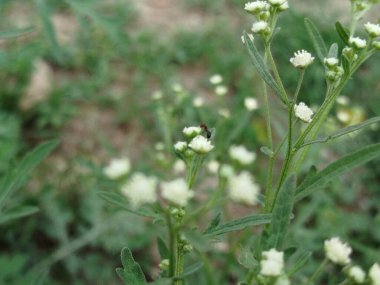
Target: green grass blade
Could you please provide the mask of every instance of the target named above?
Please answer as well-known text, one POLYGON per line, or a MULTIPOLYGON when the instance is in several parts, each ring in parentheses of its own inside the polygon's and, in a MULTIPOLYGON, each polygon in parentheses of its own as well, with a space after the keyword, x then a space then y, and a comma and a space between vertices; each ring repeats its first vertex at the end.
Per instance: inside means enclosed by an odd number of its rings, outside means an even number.
POLYGON ((320 189, 329 182, 336 178, 343 173, 348 171, 354 168, 364 164, 373 159, 380 156, 380 143, 367 146, 353 153, 349 154, 338 160, 329 165, 325 168, 303 183, 298 187, 296 197, 296 202, 308 196, 316 191, 320 189))
POLYGON ((327 47, 320 33, 317 28, 311 20, 307 18, 306 17, 304 21, 308 33, 312 41, 318 57, 321 62, 323 63, 324 59, 328 53, 327 47))
POLYGON ((296 180, 294 176, 291 176, 284 182, 280 189, 276 199, 274 207, 272 213, 272 220, 269 226, 266 234, 267 238, 264 242, 266 249, 275 248, 280 250, 285 239, 288 226, 289 225, 292 213, 294 201, 294 197, 296 186, 296 180))

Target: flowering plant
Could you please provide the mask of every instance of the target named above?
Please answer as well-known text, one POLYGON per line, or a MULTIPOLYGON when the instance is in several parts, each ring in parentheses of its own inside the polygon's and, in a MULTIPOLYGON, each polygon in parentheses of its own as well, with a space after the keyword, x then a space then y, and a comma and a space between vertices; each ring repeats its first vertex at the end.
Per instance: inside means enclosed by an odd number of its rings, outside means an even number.
MULTIPOLYGON (((204 125, 183 128, 183 140, 177 142, 172 149, 185 165, 186 177, 160 183, 162 200, 156 192, 157 180, 140 174, 133 174, 123 188, 123 192, 129 201, 125 201, 120 194, 102 192, 102 197, 110 202, 138 215, 153 218, 156 224, 163 226, 167 231, 157 241, 161 259, 158 276, 152 284, 167 284, 182 285, 189 276, 204 266, 206 284, 226 283, 213 274, 208 253, 223 236, 227 236, 226 249, 233 259, 237 253, 238 242, 230 233, 250 227, 262 226, 262 230, 254 232, 255 238, 249 249, 242 248, 239 262, 248 269, 237 278, 240 284, 256 284, 269 285, 291 284, 293 275, 303 269, 311 253, 304 253, 290 267, 285 264, 293 249, 285 244, 288 227, 294 215, 294 204, 319 190, 339 175, 380 155, 380 144, 369 145, 341 158, 319 171, 313 166, 304 176, 303 164, 312 145, 326 142, 351 133, 379 121, 379 116, 362 123, 344 128, 330 135, 318 137, 326 121, 327 117, 345 86, 362 64, 380 49, 380 29, 378 24, 365 23, 366 39, 356 36, 358 21, 377 1, 352 0, 352 18, 349 30, 337 22, 336 29, 344 45, 341 51, 335 42, 328 48, 313 22, 305 18, 305 25, 315 47, 316 56, 305 50, 296 51, 289 61, 299 72, 298 84, 292 96, 285 87, 270 48, 277 31, 278 15, 290 8, 287 0, 269 0, 246 3, 244 9, 256 18, 251 29, 254 35, 243 32, 242 40, 247 49, 253 64, 262 79, 262 95, 264 115, 266 123, 267 146, 260 148, 269 158, 265 189, 261 195, 259 184, 245 168, 255 161, 256 155, 244 146, 232 145, 228 152, 232 164, 222 164, 214 160, 208 164, 209 171, 218 174, 218 185, 202 205, 190 202, 196 198, 196 182, 201 173, 202 166, 208 154, 219 146, 213 144, 212 132, 204 125), (303 94, 302 85, 305 73, 316 61, 316 57, 325 68, 326 93, 322 105, 314 110, 298 99, 303 94), (261 211, 241 218, 222 223, 220 214, 216 214, 208 223, 206 218, 218 208, 227 213, 227 197, 234 202, 250 206, 262 205, 261 211), (285 111, 287 119, 287 132, 277 143, 272 127, 273 121, 268 89, 272 90, 285 111), (200 261, 185 267, 185 255, 195 251, 200 261), (286 154, 280 170, 277 174, 275 167, 283 150, 286 154), (257 44, 258 39, 263 43, 264 54, 260 54, 257 44)), ((380 284, 380 267, 376 262, 367 273, 350 258, 352 248, 337 237, 324 241, 325 259, 312 275, 295 280, 301 284, 317 284, 328 262, 342 267, 342 284, 380 284)), ((118 268, 117 272, 125 284, 148 284, 139 265, 135 262, 129 249, 125 247, 122 251, 123 268, 118 268)), ((215 75, 209 81, 216 86, 215 93, 221 97, 229 91, 220 84, 223 80, 221 76, 215 75)), ((245 104, 248 110, 255 110, 258 102, 246 97, 245 104)), ((194 106, 201 106, 204 101, 194 100, 194 106)), ((117 168, 115 175, 111 174, 111 178, 120 176, 117 168)), ((183 92, 178 87, 176 92, 183 92)))

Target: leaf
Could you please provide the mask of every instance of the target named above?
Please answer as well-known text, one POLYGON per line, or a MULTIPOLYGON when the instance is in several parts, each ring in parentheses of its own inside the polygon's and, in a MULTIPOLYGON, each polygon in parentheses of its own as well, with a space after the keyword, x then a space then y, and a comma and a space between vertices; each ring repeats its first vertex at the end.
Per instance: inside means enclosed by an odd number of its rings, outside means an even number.
POLYGON ((231 221, 227 223, 218 226, 208 231, 204 231, 204 235, 208 237, 212 237, 239 230, 241 230, 249 226, 255 226, 270 223, 272 214, 255 214, 231 221))
POLYGON ((336 161, 332 163, 312 177, 303 183, 297 188, 296 201, 298 201, 304 198, 323 187, 325 185, 332 180, 336 178, 343 173, 348 171, 365 163, 379 156, 380 156, 380 143, 367 146, 353 153, 347 155, 336 161))
POLYGON ((326 57, 331 58, 338 58, 338 45, 337 43, 333 43, 330 47, 328 54, 328 56, 326 57))
POLYGON ((0 31, 0 38, 12 38, 22 36, 30 33, 35 30, 34 29, 33 27, 28 27, 24 28, 10 29, 8 30, 0 31))
POLYGON ((238 261, 241 265, 248 269, 251 269, 255 267, 259 264, 250 248, 242 248, 241 247, 239 256, 238 261))
POLYGON ((345 45, 349 46, 349 33, 342 25, 338 20, 335 25, 336 30, 339 36, 345 45))
POLYGON ((4 179, 1 184, 0 193, 0 211, 3 206, 8 196, 10 195, 20 187, 22 186, 30 172, 43 160, 49 155, 51 151, 56 148, 59 142, 56 140, 52 140, 39 145, 25 156, 18 166, 14 169, 9 171, 4 179))
POLYGON ((34 206, 18 206, 18 207, 11 209, 4 213, 0 216, 0 224, 1 224, 17 219, 31 215, 39 211, 39 208, 34 206))
POLYGON ((149 217, 159 219, 161 219, 161 216, 154 212, 146 209, 138 209, 138 210, 128 207, 128 202, 126 198, 120 194, 112 192, 103 191, 99 191, 98 194, 101 198, 110 203, 121 208, 126 211, 140 216, 149 217))
POLYGON ((117 268, 116 271, 119 276, 122 280, 124 284, 129 285, 146 285, 147 283, 145 277, 141 268, 137 262, 133 259, 132 253, 129 249, 129 248, 126 247, 122 249, 121 254, 121 259, 123 267, 124 268, 117 268))
POLYGON ((220 224, 221 220, 221 213, 219 212, 213 219, 208 227, 207 226, 206 232, 211 230, 218 226, 220 224))
POLYGON ((349 74, 350 72, 350 63, 348 59, 344 56, 342 56, 342 61, 343 69, 345 74, 349 74))
POLYGON ((252 40, 251 40, 248 35, 244 30, 243 36, 252 62, 255 67, 262 78, 273 91, 278 95, 282 102, 286 104, 287 101, 282 92, 280 88, 269 72, 265 65, 263 60, 260 54, 254 45, 252 40))
POLYGON ((294 176, 290 176, 283 184, 279 190, 274 206, 272 213, 272 220, 267 230, 267 239, 263 241, 265 244, 267 249, 273 248, 280 249, 286 236, 287 229, 291 218, 294 201, 294 197, 296 186, 296 180, 294 176))
POLYGON ((328 51, 325 43, 320 33, 316 27, 310 19, 306 18, 305 18, 304 22, 308 33, 312 41, 318 57, 321 62, 323 63, 325 58, 328 53, 328 51))
POLYGON ((161 259, 168 259, 170 255, 169 250, 164 241, 159 237, 157 239, 157 243, 159 252, 161 259))
POLYGON ((287 273, 287 274, 289 277, 298 272, 302 267, 306 265, 306 264, 310 259, 312 255, 312 253, 310 252, 305 252, 299 257, 293 266, 287 273))

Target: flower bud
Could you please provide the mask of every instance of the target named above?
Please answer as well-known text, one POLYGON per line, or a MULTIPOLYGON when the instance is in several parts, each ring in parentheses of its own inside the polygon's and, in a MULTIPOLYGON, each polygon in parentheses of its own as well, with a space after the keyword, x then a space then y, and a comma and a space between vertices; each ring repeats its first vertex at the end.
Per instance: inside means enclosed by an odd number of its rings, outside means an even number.
POLYGON ((170 265, 170 261, 168 259, 164 259, 160 262, 159 267, 160 269, 164 271, 168 270, 170 265))
POLYGON ((175 151, 179 153, 184 153, 186 151, 187 147, 187 143, 183 141, 178 141, 174 146, 175 151))

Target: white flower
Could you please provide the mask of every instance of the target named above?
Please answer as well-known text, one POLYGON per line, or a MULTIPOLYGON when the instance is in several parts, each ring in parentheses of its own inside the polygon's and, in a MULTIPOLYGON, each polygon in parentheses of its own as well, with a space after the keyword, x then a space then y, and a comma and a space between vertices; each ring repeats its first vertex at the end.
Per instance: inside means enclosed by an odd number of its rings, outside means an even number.
POLYGON ((245 108, 249 111, 252 111, 258 109, 258 103, 257 99, 256 99, 252 97, 246 97, 244 101, 245 108))
POLYGON ((334 263, 342 265, 346 265, 351 262, 350 255, 352 251, 351 247, 347 244, 342 242, 338 237, 334 237, 324 242, 324 247, 327 258, 331 260, 334 263))
POLYGON ((350 101, 350 99, 346 96, 341 95, 341 97, 340 95, 337 99, 337 103, 341 105, 345 106, 349 105, 350 101))
POLYGON ((285 0, 268 0, 268 1, 271 5, 275 5, 278 6, 282 5, 286 2, 288 1, 285 0))
POLYGON ((237 161, 243 165, 248 165, 252 163, 256 158, 256 154, 253 152, 248 151, 245 147, 241 145, 237 146, 238 145, 232 145, 229 149, 229 154, 231 158, 237 161))
POLYGON ((269 26, 267 22, 263 21, 260 21, 253 23, 252 28, 251 27, 252 32, 257 33, 259 33, 267 31, 269 28, 269 26))
POLYGON ((183 91, 183 89, 182 85, 178 83, 174 83, 173 85, 172 83, 172 90, 177 93, 179 93, 183 91))
POLYGON ((232 166, 231 165, 223 164, 220 168, 220 175, 225 178, 229 178, 233 176, 234 174, 234 170, 232 166))
POLYGON ((186 165, 184 161, 179 159, 177 159, 173 165, 173 167, 174 173, 179 174, 185 172, 186 168, 186 165))
POLYGON ((372 283, 372 285, 380 285, 380 267, 378 263, 376 263, 369 269, 369 273, 368 274, 370 279, 372 283))
POLYGON ((192 126, 190 127, 185 127, 182 132, 183 132, 183 134, 187 137, 194 137, 200 134, 201 134, 202 130, 199 126, 192 126))
POLYGON ((193 104, 195 107, 200 107, 204 105, 204 101, 203 98, 199 97, 196 97, 195 99, 194 97, 193 104))
POLYGON ((199 135, 192 139, 193 140, 189 143, 189 147, 198 153, 203 154, 210 152, 214 147, 208 139, 203 136, 199 135))
POLYGON ((184 152, 187 148, 187 143, 183 141, 177 141, 179 142, 175 143, 174 148, 176 152, 180 152, 180 153, 184 152))
POLYGON ((179 206, 183 207, 187 205, 189 199, 190 199, 194 196, 194 192, 188 189, 187 185, 184 179, 180 178, 179 178, 169 182, 163 182, 161 183, 162 195, 163 198, 179 206))
POLYGON ((332 67, 337 65, 339 62, 340 61, 336 58, 334 57, 330 57, 328 58, 324 58, 324 62, 328 67, 332 67))
POLYGON ((370 23, 369 22, 364 25, 365 27, 366 32, 372 37, 379 37, 380 35, 380 25, 378 24, 376 24, 370 23))
POLYGON ((261 10, 265 10, 269 9, 269 4, 267 2, 263 1, 256 1, 252 2, 249 2, 245 4, 244 10, 249 11, 247 12, 255 13, 263 11, 261 10))
POLYGON ((284 253, 272 248, 268 251, 267 251, 262 252, 263 258, 260 263, 261 268, 260 273, 261 274, 267 276, 277 276, 281 275, 282 272, 284 267, 284 253))
POLYGON ((365 48, 367 44, 366 40, 362 39, 358 37, 351 36, 349 39, 349 43, 350 45, 355 47, 359 49, 361 49, 365 48))
POLYGON ((217 173, 220 165, 218 161, 214 160, 210 161, 207 165, 207 168, 210 173, 215 173, 213 174, 217 173))
POLYGON ((344 123, 348 123, 349 122, 351 118, 351 114, 346 110, 340 110, 337 112, 337 116, 338 120, 339 120, 344 123))
POLYGON ((223 77, 219 74, 213 74, 215 75, 211 76, 209 80, 211 84, 215 85, 219 84, 223 81, 223 77))
POLYGON ((115 159, 111 160, 110 164, 104 168, 103 172, 108 178, 113 179, 117 179, 121 177, 129 172, 131 167, 130 162, 128 158, 123 158, 119 159, 115 159))
POLYGON ((363 283, 365 279, 366 275, 362 268, 361 268, 358 266, 353 266, 349 268, 348 272, 348 276, 353 279, 356 283, 363 283))
POLYGON ((141 173, 135 173, 126 184, 122 186, 121 190, 124 195, 128 198, 132 206, 136 208, 145 203, 153 203, 157 201, 156 191, 157 181, 156 177, 150 177, 145 175, 141 173))
POLYGON ((289 9, 289 4, 286 0, 286 2, 280 5, 279 9, 280 11, 284 11, 288 9, 289 9))
MULTIPOLYGON (((253 41, 254 40, 254 36, 253 35, 249 33, 250 34, 247 34, 250 40, 253 41)), ((243 35, 242 34, 241 39, 242 43, 245 44, 245 39, 243 35)))
POLYGON ((312 119, 313 112, 305 103, 301 102, 297 105, 296 103, 294 107, 295 115, 297 117, 303 121, 309 123, 313 120, 312 119))
POLYGON ((290 285, 290 279, 289 281, 288 277, 284 276, 282 276, 278 278, 274 284, 275 285, 290 285))
POLYGON ((243 204, 253 205, 257 204, 257 196, 260 190, 258 185, 254 182, 252 177, 247 171, 243 171, 243 172, 237 175, 233 175, 229 177, 228 183, 228 187, 229 191, 228 192, 229 197, 234 201, 238 203, 245 203, 243 204))
POLYGON ((163 95, 162 91, 157 90, 155 91, 154 91, 151 97, 153 100, 158 100, 162 99, 163 95))
POLYGON ((310 53, 304 50, 300 50, 294 53, 294 57, 291 58, 290 61, 293 65, 294 67, 303 69, 313 63, 314 59, 310 53))
POLYGON ((216 87, 215 90, 216 95, 221 96, 225 95, 228 91, 228 88, 227 87, 223 85, 220 85, 216 87))

